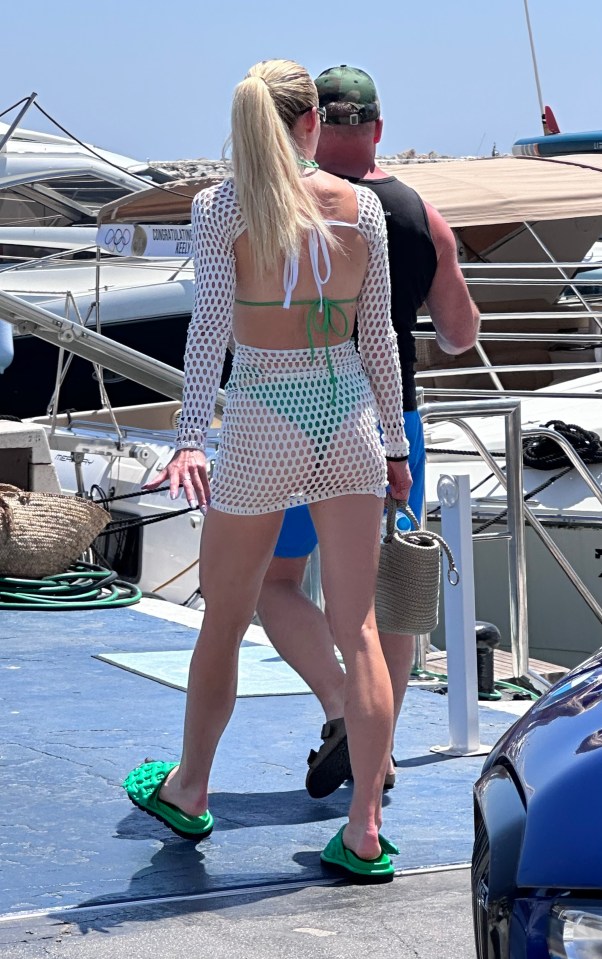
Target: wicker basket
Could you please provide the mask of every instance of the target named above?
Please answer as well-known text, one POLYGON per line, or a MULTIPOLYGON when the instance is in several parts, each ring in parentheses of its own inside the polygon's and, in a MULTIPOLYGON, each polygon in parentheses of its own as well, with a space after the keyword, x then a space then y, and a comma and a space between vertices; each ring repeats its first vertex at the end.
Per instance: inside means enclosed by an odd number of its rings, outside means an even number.
POLYGON ((36 579, 63 571, 84 552, 110 520, 110 515, 98 505, 82 498, 69 495, 24 491, 17 487, 0 483, 0 575, 36 579))
POLYGON ((376 618, 379 631, 397 634, 421 634, 431 632, 438 624, 439 589, 441 566, 441 549, 446 552, 449 564, 448 579, 455 585, 459 578, 450 549, 444 539, 437 534, 421 528, 413 512, 406 504, 387 497, 387 532, 381 546, 376 591, 376 618), (415 530, 401 533, 396 527, 396 514, 399 506, 411 520, 415 530))

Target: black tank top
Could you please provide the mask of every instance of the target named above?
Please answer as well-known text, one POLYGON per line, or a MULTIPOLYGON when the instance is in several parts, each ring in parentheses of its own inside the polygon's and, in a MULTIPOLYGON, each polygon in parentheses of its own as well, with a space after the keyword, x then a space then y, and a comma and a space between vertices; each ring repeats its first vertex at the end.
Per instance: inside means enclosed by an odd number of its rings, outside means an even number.
POLYGON ((391 282, 392 320, 397 336, 403 383, 403 410, 410 411, 417 409, 414 369, 416 354, 413 332, 417 323, 417 311, 428 295, 437 267, 437 255, 431 235, 425 206, 417 193, 394 176, 379 179, 358 179, 351 177, 343 177, 351 182, 370 188, 379 198, 383 207, 387 225, 391 282))

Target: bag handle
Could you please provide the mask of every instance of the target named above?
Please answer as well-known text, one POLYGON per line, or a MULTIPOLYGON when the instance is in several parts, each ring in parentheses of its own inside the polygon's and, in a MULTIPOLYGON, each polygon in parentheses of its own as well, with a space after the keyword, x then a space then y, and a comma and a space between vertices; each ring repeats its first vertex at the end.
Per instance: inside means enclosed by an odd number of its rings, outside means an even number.
POLYGON ((21 489, 10 484, 0 484, 0 523, 8 535, 11 535, 13 529, 12 514, 10 507, 10 498, 11 494, 17 494, 22 493, 21 489), (6 495, 2 494, 8 494, 8 500, 6 495))
POLYGON ((392 536, 396 528, 396 514, 398 509, 402 510, 410 520, 415 530, 419 530, 421 527, 415 515, 406 500, 395 500, 390 494, 387 494, 385 503, 387 511, 386 528, 387 536, 392 536))
POLYGON ((450 584, 455 586, 459 583, 460 577, 451 549, 442 536, 430 530, 426 530, 422 528, 407 501, 394 499, 389 493, 386 498, 387 517, 386 526, 387 531, 385 541, 389 543, 396 529, 396 510, 401 509, 413 524, 414 530, 402 535, 411 540, 414 532, 419 531, 439 544, 445 553, 448 561, 447 579, 450 584))

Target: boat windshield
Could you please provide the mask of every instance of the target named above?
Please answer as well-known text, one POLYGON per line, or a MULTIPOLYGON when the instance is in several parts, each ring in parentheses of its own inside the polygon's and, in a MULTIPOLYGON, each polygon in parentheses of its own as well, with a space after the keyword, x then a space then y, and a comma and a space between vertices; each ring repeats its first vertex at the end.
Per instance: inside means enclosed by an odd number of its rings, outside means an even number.
POLYGON ((79 173, 78 174, 26 182, 2 190, 0 181, 0 226, 65 226, 75 223, 95 223, 98 210, 107 203, 125 196, 131 192, 131 188, 93 174, 79 173))

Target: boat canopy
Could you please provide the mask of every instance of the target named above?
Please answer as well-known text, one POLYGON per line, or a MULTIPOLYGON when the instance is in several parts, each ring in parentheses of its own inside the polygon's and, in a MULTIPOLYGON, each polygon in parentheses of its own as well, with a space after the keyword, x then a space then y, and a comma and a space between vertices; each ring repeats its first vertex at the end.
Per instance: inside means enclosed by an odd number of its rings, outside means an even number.
POLYGON ((192 198, 200 191, 220 182, 222 177, 208 176, 207 177, 178 180, 163 184, 159 188, 153 187, 131 195, 108 203, 100 209, 97 219, 98 224, 109 223, 190 223, 192 198))
POLYGON ((583 217, 600 216, 602 212, 600 197, 602 189, 602 155, 588 155, 557 158, 503 157, 419 164, 415 166, 393 165, 387 169, 417 191, 426 200, 439 210, 452 228, 519 222, 536 222, 583 217))
MULTIPOLYGON (((441 161, 407 164, 383 164, 383 169, 418 191, 421 196, 439 210, 453 228, 602 216, 602 155, 587 154, 548 158, 515 156, 441 161)), ((110 202, 99 210, 98 223, 189 223, 191 201, 196 192, 221 181, 219 177, 208 176, 176 181, 110 202)))

